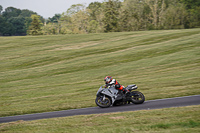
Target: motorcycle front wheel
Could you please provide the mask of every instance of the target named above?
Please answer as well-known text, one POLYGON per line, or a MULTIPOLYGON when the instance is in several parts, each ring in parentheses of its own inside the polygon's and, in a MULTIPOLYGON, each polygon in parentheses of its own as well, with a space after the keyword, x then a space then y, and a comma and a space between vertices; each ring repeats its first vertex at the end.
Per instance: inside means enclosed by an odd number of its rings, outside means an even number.
POLYGON ((111 106, 112 103, 110 98, 106 96, 105 95, 105 99, 103 99, 103 96, 99 96, 101 97, 97 97, 95 101, 96 105, 102 108, 106 108, 110 106, 111 106))
POLYGON ((133 91, 132 93, 131 91, 131 99, 132 103, 137 104, 141 104, 145 101, 145 97, 141 92, 137 91, 133 91))

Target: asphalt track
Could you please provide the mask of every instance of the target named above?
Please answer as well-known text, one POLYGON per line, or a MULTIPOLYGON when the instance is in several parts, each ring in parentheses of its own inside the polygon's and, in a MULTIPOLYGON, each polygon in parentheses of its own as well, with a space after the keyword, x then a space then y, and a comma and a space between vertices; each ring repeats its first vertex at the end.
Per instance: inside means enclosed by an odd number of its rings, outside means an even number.
POLYGON ((41 113, 31 114, 14 116, 4 117, 0 117, 0 123, 4 123, 22 120, 27 121, 34 120, 51 118, 62 117, 72 116, 77 115, 81 115, 98 114, 102 113, 121 112, 129 111, 144 110, 157 109, 164 108, 177 107, 195 105, 200 105, 200 95, 192 95, 194 96, 189 96, 172 98, 162 99, 146 101, 142 104, 132 104, 114 107, 104 108, 95 107, 79 109, 67 110, 51 112, 41 113))

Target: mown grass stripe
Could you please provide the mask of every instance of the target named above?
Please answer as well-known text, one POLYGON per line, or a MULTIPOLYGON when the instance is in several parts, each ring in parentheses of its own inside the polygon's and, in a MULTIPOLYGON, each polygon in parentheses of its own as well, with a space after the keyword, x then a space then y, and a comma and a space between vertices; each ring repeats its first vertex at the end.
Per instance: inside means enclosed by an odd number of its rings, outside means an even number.
POLYGON ((111 75, 119 81, 122 85, 137 84, 140 91, 144 93, 148 100, 198 94, 200 90, 199 78, 200 74, 199 70, 200 58, 200 39, 199 37, 200 29, 190 29, 186 30, 174 30, 152 31, 130 32, 99 34, 79 35, 37 36, 15 37, 0 37, 0 48, 0 107, 0 116, 4 116, 16 114, 22 114, 30 112, 39 112, 59 110, 71 108, 78 108, 96 106, 94 102, 97 89, 104 83, 103 78, 108 75, 111 75))

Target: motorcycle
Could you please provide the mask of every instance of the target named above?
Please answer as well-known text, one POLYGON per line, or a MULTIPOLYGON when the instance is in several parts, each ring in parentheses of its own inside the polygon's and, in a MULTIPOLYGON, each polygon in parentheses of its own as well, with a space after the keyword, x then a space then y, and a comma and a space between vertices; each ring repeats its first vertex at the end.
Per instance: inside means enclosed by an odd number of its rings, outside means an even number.
POLYGON ((124 92, 120 90, 115 89, 115 86, 111 86, 107 88, 105 88, 105 85, 100 87, 98 91, 97 92, 96 99, 95 101, 96 105, 102 108, 106 108, 112 106, 110 105, 115 106, 127 104, 127 103, 130 104, 131 102, 135 104, 141 104, 145 101, 145 97, 141 92, 137 91, 132 91, 135 90, 138 88, 135 84, 131 85, 128 85, 125 89, 129 90, 129 92, 128 94, 124 94, 124 92))

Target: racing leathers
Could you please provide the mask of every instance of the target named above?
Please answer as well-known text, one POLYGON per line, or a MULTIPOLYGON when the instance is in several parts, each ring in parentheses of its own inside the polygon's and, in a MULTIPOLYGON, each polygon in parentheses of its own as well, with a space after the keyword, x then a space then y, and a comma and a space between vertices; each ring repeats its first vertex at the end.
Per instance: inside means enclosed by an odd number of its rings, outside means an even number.
POLYGON ((124 86, 120 85, 115 79, 112 79, 110 82, 105 85, 106 89, 108 86, 115 86, 116 89, 120 90, 125 91, 124 86))

